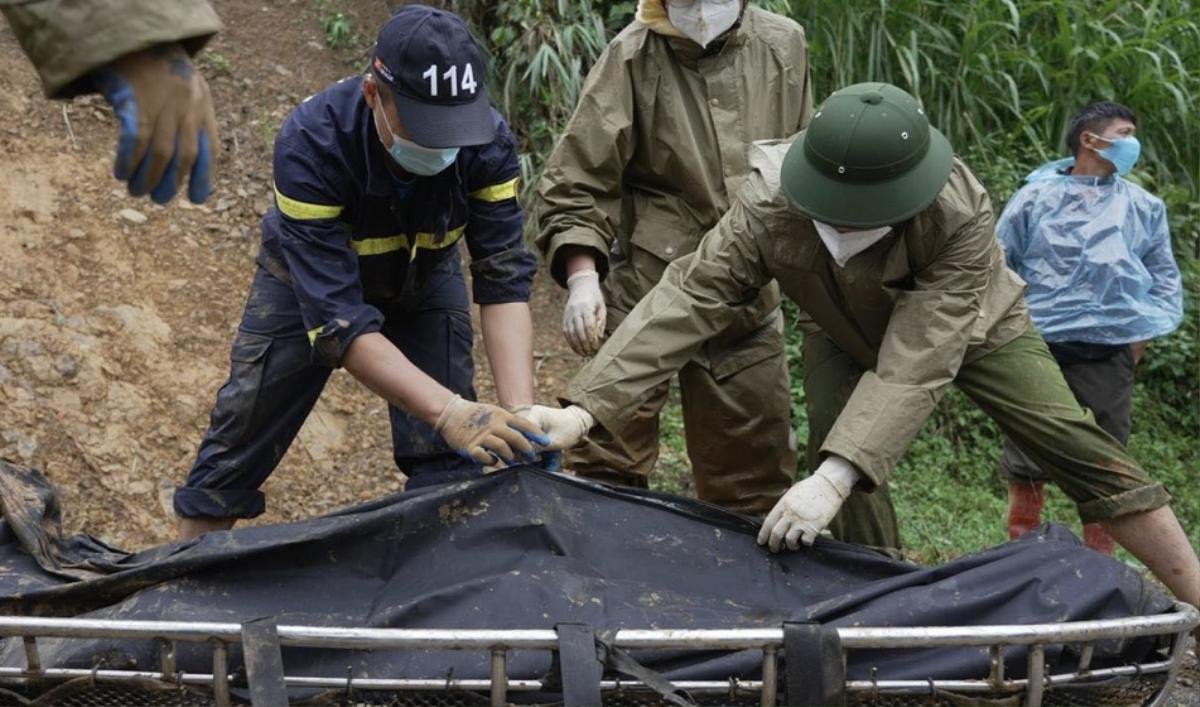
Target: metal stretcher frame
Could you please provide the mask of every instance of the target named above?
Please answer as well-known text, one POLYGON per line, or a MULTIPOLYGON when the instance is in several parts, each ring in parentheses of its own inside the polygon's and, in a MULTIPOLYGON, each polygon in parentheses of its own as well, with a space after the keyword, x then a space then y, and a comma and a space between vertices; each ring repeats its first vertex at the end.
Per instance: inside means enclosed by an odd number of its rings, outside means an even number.
MULTIPOLYGON (((1166 674, 1162 685, 1146 704, 1156 707, 1165 703, 1182 666, 1188 633, 1200 623, 1200 610, 1179 601, 1171 613, 1118 619, 1048 624, 964 627, 837 628, 843 651, 870 649, 918 649, 938 647, 988 648, 992 660, 987 678, 948 680, 847 680, 846 694, 929 694, 936 692, 1014 694, 1024 691, 1026 707, 1039 707, 1047 688, 1096 684, 1115 677, 1166 674), (1173 638, 1168 659, 1091 670, 1094 642, 1154 635, 1173 638), (1044 646, 1065 643, 1082 644, 1080 661, 1074 671, 1050 675, 1046 673, 1044 646), (1027 679, 1009 679, 1004 674, 1004 647, 1029 645, 1027 679)), ((167 621, 131 621, 0 616, 0 637, 22 637, 26 656, 26 668, 0 667, 0 682, 53 681, 86 677, 105 682, 133 682, 147 679, 212 688, 216 702, 223 707, 231 704, 228 645, 242 641, 242 626, 234 623, 167 621), (160 644, 161 670, 68 669, 43 666, 38 647, 38 638, 154 640, 160 644), (183 673, 176 670, 175 647, 177 642, 209 643, 213 649, 213 673, 183 673)), ((557 650, 558 634, 553 630, 457 630, 318 627, 281 625, 277 628, 280 645, 341 649, 385 649, 489 652, 491 659, 490 679, 396 679, 284 675, 287 686, 334 689, 403 691, 460 690, 490 693, 491 705, 505 705, 509 692, 541 691, 542 681, 510 679, 507 675, 507 653, 514 650, 557 650)), ((705 630, 619 630, 612 643, 621 649, 720 650, 760 649, 763 653, 762 680, 676 681, 675 687, 696 694, 759 693, 762 706, 775 707, 778 690, 777 656, 785 638, 782 628, 705 630)), ((636 681, 603 680, 601 690, 639 690, 645 686, 636 681)))

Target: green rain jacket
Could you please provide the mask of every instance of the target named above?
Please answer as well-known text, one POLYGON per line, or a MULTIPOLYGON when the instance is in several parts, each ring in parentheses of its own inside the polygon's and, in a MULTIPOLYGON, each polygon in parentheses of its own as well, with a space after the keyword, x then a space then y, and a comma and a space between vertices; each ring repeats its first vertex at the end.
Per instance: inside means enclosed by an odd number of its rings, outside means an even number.
MULTIPOLYGON (((588 76, 573 117, 547 163, 533 207, 539 230, 536 242, 560 286, 565 283, 565 262, 559 250, 567 244, 592 248, 607 291, 611 321, 616 322, 653 288, 670 262, 695 250, 702 236, 719 221, 749 170, 748 156, 753 141, 788 137, 807 125, 813 109, 804 31, 796 22, 748 4, 739 26, 705 50, 689 39, 667 35, 637 20, 612 40, 588 76)), ((745 308, 723 337, 733 341, 759 328, 779 303, 778 289, 764 287, 753 307, 745 308)), ((711 368, 736 370, 755 361, 709 361, 706 352, 698 349, 696 358, 711 368)), ((738 357, 754 355, 743 347, 738 357)))
POLYGON ((773 281, 827 334, 866 371, 820 449, 847 458, 863 473, 865 491, 887 478, 965 361, 971 361, 1020 336, 1030 325, 1021 279, 1007 267, 993 232, 993 213, 987 191, 963 163, 956 160, 949 180, 933 204, 840 268, 833 262, 810 220, 792 208, 778 183, 788 141, 756 145, 752 171, 728 214, 704 237, 694 255, 672 263, 663 279, 637 307, 571 383, 566 397, 591 412, 614 435, 648 392, 682 366, 705 341, 720 332, 773 281))
POLYGON ((220 21, 210 4, 204 0, 35 0, 10 4, 0 0, 0 7, 25 52, 39 73, 45 94, 48 98, 67 98, 94 90, 86 76, 92 71, 126 54, 166 42, 178 41, 193 55, 220 29, 220 21))

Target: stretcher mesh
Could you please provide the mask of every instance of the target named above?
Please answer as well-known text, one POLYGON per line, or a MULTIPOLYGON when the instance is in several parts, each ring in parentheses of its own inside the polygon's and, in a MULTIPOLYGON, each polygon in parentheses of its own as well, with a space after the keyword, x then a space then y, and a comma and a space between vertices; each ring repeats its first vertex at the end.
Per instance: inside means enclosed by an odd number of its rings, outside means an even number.
MULTIPOLYGON (((53 705, 57 707, 210 707, 216 704, 210 694, 198 689, 148 682, 133 684, 93 684, 86 678, 58 686, 35 697, 28 693, 0 692, 0 707, 53 705)), ((1128 705, 1142 705, 1162 686, 1163 677, 1159 675, 1128 679, 1098 687, 1050 687, 1044 694, 1043 705, 1050 707, 1088 707, 1128 705)), ((485 694, 419 691, 403 693, 363 693, 340 697, 330 694, 309 703, 344 707, 476 707, 489 704, 485 694)), ((963 696, 940 693, 936 695, 851 695, 848 701, 849 707, 961 707, 965 705, 1023 705, 1023 695, 991 696, 963 696)), ((604 707, 668 707, 668 703, 652 695, 642 694, 606 695, 604 707)), ((758 704, 757 694, 743 693, 735 696, 696 696, 696 702, 703 707, 748 707, 758 704)), ((786 704, 786 697, 780 694, 779 704, 786 704)))

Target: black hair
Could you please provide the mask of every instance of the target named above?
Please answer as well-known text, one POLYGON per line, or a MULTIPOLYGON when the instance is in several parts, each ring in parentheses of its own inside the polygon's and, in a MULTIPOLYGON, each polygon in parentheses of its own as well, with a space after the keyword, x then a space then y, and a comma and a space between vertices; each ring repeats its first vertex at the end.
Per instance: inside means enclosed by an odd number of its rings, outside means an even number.
POLYGON ((1125 119, 1137 126, 1137 117, 1131 109, 1121 104, 1106 101, 1091 104, 1083 108, 1071 119, 1066 137, 1066 144, 1071 153, 1077 155, 1080 147, 1080 137, 1082 133, 1087 132, 1098 134, 1114 119, 1125 119))

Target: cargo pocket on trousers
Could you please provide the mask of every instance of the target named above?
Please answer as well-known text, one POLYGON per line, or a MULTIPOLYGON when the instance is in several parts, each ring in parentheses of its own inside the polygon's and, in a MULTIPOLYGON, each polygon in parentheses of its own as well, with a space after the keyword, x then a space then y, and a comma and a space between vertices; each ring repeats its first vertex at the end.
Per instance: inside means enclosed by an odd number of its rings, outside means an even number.
POLYGON ((474 335, 470 313, 465 311, 451 310, 447 315, 448 334, 446 356, 447 361, 446 380, 442 382, 446 387, 470 400, 475 400, 475 392, 473 387, 474 335))
POLYGON ((273 339, 267 336, 238 331, 231 349, 230 377, 218 393, 213 415, 214 434, 225 443, 233 443, 244 438, 253 426, 258 401, 263 381, 267 358, 273 339))

